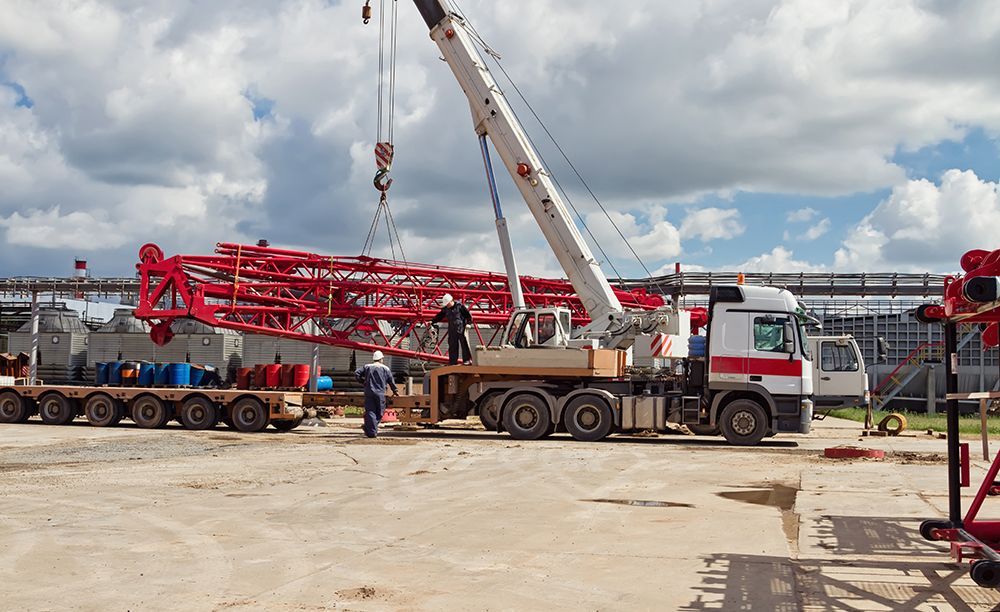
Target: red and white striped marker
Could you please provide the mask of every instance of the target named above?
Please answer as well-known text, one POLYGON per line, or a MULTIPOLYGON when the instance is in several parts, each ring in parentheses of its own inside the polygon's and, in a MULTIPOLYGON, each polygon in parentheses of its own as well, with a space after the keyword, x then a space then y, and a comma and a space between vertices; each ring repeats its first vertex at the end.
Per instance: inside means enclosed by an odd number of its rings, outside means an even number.
POLYGON ((654 357, 667 357, 671 355, 672 349, 672 339, 669 335, 663 334, 656 334, 651 341, 651 355, 654 357))
POLYGON ((394 152, 394 148, 392 144, 385 142, 380 142, 376 144, 375 151, 376 162, 378 169, 383 170, 390 168, 392 161, 394 152))

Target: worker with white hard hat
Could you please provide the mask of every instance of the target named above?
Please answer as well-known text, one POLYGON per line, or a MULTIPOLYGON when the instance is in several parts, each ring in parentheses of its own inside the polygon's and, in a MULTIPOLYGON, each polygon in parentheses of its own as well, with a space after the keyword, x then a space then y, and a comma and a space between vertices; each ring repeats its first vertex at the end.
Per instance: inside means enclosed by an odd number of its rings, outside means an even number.
POLYGON ((355 376, 364 386, 364 398, 365 408, 363 430, 368 439, 377 437, 379 424, 383 416, 386 405, 386 392, 387 388, 391 389, 394 396, 398 396, 398 390, 394 381, 392 371, 383 363, 384 357, 382 351, 376 350, 373 354, 371 363, 356 370, 355 376))
POLYGON ((461 362, 467 365, 471 363, 471 350, 465 332, 466 326, 472 324, 473 320, 470 312, 463 304, 456 302, 450 294, 445 294, 438 300, 442 310, 432 319, 432 324, 436 324, 447 319, 448 327, 449 362, 453 366, 459 363, 459 352, 461 348, 461 362))

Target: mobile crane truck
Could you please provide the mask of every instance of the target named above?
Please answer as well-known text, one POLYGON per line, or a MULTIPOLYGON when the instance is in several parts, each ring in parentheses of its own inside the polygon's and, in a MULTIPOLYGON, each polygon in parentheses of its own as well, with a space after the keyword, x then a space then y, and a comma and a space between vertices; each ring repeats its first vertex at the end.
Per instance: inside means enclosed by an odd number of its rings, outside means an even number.
POLYGON ((516 439, 539 439, 563 429, 579 440, 598 441, 615 432, 668 429, 668 423, 682 424, 702 432, 719 432, 733 445, 754 445, 776 432, 809 433, 812 419, 812 367, 801 307, 790 292, 779 288, 736 285, 714 288, 707 310, 687 310, 666 306, 646 311, 625 311, 575 225, 552 179, 478 50, 470 27, 446 0, 413 0, 439 49, 469 100, 475 128, 487 159, 486 137, 494 146, 592 320, 582 329, 571 330, 569 312, 560 308, 515 310, 507 324, 502 347, 476 347, 473 365, 441 367, 426 375, 423 394, 395 398, 390 402, 404 422, 428 424, 478 413, 487 428, 506 431, 516 439), (629 350, 637 338, 660 334, 670 339, 671 367, 642 375, 629 367, 629 350), (703 327, 707 335, 691 335, 703 327))

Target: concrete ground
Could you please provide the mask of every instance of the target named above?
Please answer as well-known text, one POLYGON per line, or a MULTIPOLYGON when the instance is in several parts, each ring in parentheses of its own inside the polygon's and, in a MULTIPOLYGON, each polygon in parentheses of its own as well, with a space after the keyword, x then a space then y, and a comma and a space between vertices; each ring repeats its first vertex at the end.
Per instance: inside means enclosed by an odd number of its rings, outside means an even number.
POLYGON ((809 436, 780 436, 757 448, 730 448, 721 439, 674 436, 623 438, 596 444, 577 443, 563 436, 529 443, 463 427, 386 434, 375 442, 360 437, 358 419, 338 419, 323 427, 248 436, 223 429, 206 432, 40 425, 0 425, 0 607, 6 609, 169 610, 440 610, 566 609, 745 610, 989 610, 1000 604, 1000 593, 975 587, 964 567, 950 563, 946 545, 922 541, 916 531, 920 519, 945 515, 945 442, 922 435, 860 441, 858 424, 828 418, 809 436), (844 443, 891 450, 886 460, 835 461, 822 458, 822 448, 844 443))

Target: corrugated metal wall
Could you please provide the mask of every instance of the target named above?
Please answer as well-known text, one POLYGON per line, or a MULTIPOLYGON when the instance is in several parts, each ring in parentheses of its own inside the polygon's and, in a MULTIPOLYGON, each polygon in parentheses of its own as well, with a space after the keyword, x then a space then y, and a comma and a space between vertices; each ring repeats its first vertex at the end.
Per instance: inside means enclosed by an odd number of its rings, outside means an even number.
MULTIPOLYGON (((38 377, 48 383, 61 384, 76 382, 83 382, 89 379, 88 360, 88 342, 89 334, 76 312, 66 309, 41 308, 39 315, 38 377)), ((9 352, 31 352, 31 326, 29 321, 16 331, 9 334, 9 352)))

